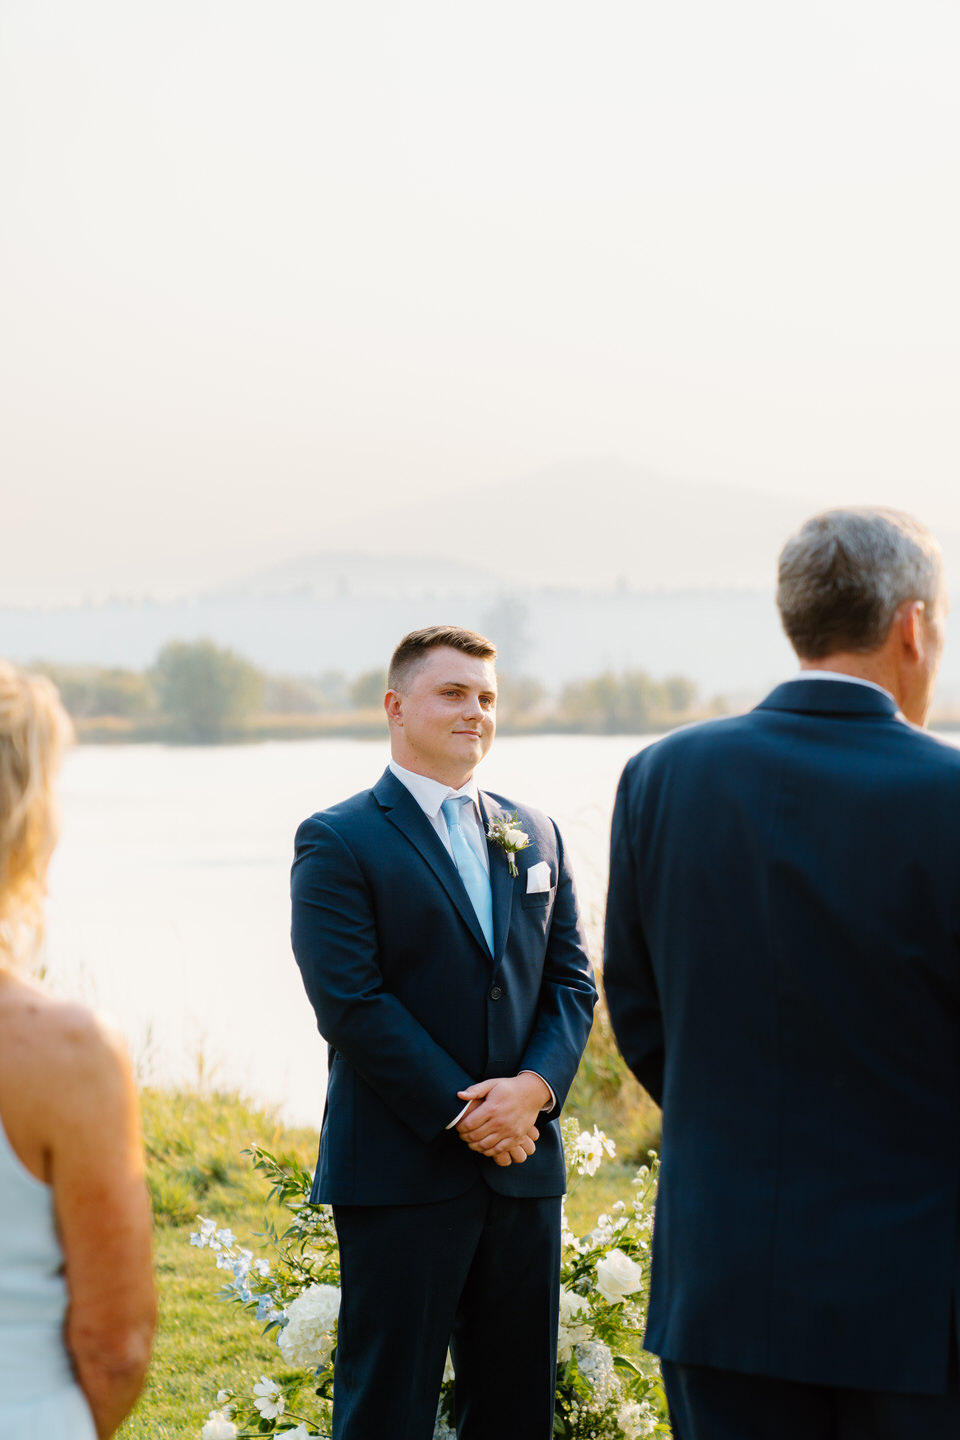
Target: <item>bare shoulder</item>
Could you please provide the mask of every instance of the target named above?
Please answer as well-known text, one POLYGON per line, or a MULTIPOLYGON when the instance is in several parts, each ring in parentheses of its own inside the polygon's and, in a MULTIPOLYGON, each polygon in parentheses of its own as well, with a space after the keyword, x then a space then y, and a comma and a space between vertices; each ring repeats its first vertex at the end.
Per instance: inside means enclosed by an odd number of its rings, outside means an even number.
POLYGON ((50 995, 30 980, 6 974, 0 987, 0 1031, 3 1059, 0 1063, 0 1083, 11 1071, 19 1081, 17 1088, 30 1093, 38 1107, 48 1098, 56 1100, 58 1109, 68 1110, 77 1104, 88 1104, 91 1090, 109 1091, 113 1087, 125 1087, 130 1068, 125 1045, 114 1024, 82 1004, 50 995))
POLYGON ((74 1151, 109 1142, 125 1144, 136 1129, 136 1093, 126 1048, 114 1026, 85 1006, 52 996, 30 981, 0 971, 0 1115, 8 1139, 19 1158, 33 1174, 51 1184, 59 1160, 74 1151))

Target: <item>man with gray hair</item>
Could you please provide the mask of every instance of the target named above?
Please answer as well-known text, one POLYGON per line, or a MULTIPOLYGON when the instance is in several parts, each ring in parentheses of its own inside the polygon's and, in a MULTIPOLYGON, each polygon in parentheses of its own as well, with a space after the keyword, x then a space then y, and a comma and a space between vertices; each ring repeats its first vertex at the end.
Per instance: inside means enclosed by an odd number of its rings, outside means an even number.
POLYGON ((614 1030, 630 1068, 663 1107, 663 1144, 647 1346, 661 1356, 676 1440, 952 1440, 960 1436, 956 1317, 960 1263, 960 751, 923 733, 943 644, 946 603, 938 546, 925 529, 898 511, 837 509, 809 520, 780 555, 778 606, 801 669, 750 713, 678 730, 634 757, 623 774, 614 814, 604 979, 614 1030))

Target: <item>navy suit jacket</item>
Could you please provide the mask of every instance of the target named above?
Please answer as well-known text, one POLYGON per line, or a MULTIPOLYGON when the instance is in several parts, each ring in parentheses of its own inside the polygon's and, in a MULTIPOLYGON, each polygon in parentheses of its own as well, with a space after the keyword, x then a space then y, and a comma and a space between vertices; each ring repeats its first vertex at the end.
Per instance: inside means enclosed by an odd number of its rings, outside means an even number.
POLYGON ((869 687, 825 680, 781 684, 754 712, 677 731, 633 758, 624 772, 614 813, 604 981, 615 1032, 627 1063, 663 1108, 662 1178, 656 1224, 647 1346, 667 1359, 819 1384, 903 1392, 941 1392, 946 1388, 957 1290, 960 1159, 960 752, 897 718, 892 700, 869 687))
MULTIPOLYGON (((541 813, 520 807, 519 820, 531 843, 515 857, 520 875, 512 879, 503 849, 489 844, 495 951, 492 957, 454 862, 415 799, 388 769, 375 787, 306 820, 298 830, 292 880, 294 951, 321 1033, 329 1044, 328 1086, 313 1198, 327 1203, 369 1205, 426 1202, 451 1198, 473 1186, 479 1173, 499 1193, 517 1196, 560 1195, 564 1191, 565 1171, 557 1118, 587 1041, 596 994, 573 886, 556 826, 541 813), (553 1088, 558 1106, 539 1120, 540 1139, 531 1159, 505 1168, 470 1151, 456 1132, 445 1128, 464 1106, 456 1092, 483 1078, 514 1075, 524 1068, 538 1072, 553 1088), (550 891, 526 894, 526 870, 544 859, 552 872, 550 891)), ((480 802, 485 822, 519 807, 481 791, 480 802)))

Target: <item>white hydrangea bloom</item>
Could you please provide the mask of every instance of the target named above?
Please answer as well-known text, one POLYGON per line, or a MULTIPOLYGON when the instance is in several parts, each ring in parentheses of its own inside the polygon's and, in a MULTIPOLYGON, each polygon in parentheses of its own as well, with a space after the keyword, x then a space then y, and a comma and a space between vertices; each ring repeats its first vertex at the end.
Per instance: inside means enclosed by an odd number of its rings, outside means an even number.
POLYGON ((234 1440, 238 1433, 236 1425, 229 1419, 224 1411, 220 1410, 210 1411, 207 1422, 203 1426, 201 1432, 201 1440, 234 1440))
POLYGON ((558 1358, 561 1363, 567 1363, 572 1357, 575 1345, 591 1338, 593 1326, 582 1318, 590 1312, 587 1298, 561 1287, 560 1296, 560 1314, 558 1334, 558 1358))
POLYGON ((285 1360, 293 1367, 315 1369, 327 1361, 335 1343, 335 1326, 340 1306, 340 1289, 330 1285, 313 1285, 304 1290, 288 1307, 286 1324, 279 1333, 278 1343, 285 1360))
POLYGON ((621 1384, 615 1368, 612 1352, 603 1341, 586 1341, 575 1346, 574 1352, 578 1367, 581 1373, 591 1386, 595 1405, 605 1406, 621 1392, 621 1384))
POLYGON ((643 1274, 641 1266, 619 1249, 615 1249, 610 1251, 597 1262, 597 1285, 600 1292, 609 1303, 616 1303, 639 1289, 642 1282, 643 1274))

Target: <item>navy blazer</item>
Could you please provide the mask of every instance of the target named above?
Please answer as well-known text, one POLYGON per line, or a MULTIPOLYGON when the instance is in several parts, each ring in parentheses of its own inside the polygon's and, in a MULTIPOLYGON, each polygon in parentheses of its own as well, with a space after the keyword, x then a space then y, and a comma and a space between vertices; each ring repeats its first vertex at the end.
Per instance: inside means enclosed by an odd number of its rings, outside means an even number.
POLYGON ((960 752, 903 721, 885 693, 827 679, 783 683, 752 713, 679 730, 633 758, 623 774, 614 814, 604 980, 614 1029, 627 1062, 664 1110, 661 1189, 655 1231, 648 1347, 670 1360, 827 1385, 905 1392, 942 1393, 947 1383, 960 1234, 960 752))
MULTIPOLYGON (((556 826, 540 812, 520 807, 519 820, 531 843, 516 856, 518 878, 511 878, 504 850, 489 844, 495 952, 492 956, 456 867, 427 817, 405 786, 387 769, 375 787, 308 819, 298 829, 292 878, 293 948, 320 1031, 329 1044, 328 1086, 313 1199, 336 1204, 399 1204, 449 1199, 473 1186, 479 1173, 497 1192, 518 1196, 559 1195, 564 1191, 564 1164, 557 1117, 573 1079, 590 1029, 596 994, 572 881, 556 826), (483 1078, 514 1075, 524 1068, 538 1072, 553 1088, 558 1105, 540 1118, 537 1151, 526 1163, 504 1167, 471 1151, 449 1124, 464 1106, 456 1092, 483 1078), (550 865, 550 891, 526 894, 526 871, 541 860, 550 865)), ((518 809, 512 802, 480 792, 484 821, 518 809)))

